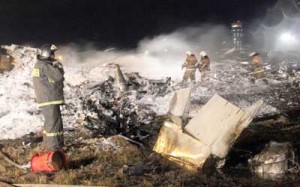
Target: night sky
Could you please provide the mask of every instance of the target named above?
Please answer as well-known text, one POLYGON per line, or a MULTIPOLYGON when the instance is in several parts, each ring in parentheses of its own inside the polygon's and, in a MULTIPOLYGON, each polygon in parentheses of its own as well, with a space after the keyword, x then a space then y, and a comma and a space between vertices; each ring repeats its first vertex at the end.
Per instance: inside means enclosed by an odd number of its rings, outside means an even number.
POLYGON ((224 24, 229 26, 232 21, 237 20, 248 22, 255 19, 262 19, 265 15, 268 8, 275 4, 276 0, 0 0, 0 15, 1 19, 0 26, 0 44, 23 43, 38 45, 47 42, 59 44, 74 42, 74 43, 93 42, 99 46, 115 45, 127 48, 135 47, 139 41, 145 37, 150 37, 158 34, 169 33, 179 28, 187 26, 198 26, 204 23, 224 24))

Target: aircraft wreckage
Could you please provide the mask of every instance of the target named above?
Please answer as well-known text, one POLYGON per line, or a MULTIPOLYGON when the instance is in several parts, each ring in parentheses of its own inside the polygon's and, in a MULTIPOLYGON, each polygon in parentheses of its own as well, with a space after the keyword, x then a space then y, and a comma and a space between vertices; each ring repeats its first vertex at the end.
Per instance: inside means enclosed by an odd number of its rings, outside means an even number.
MULTIPOLYGON (((168 119, 164 122, 153 150, 165 156, 169 159, 190 170, 199 170, 208 161, 214 159, 218 162, 213 166, 219 168, 224 166, 226 156, 237 139, 245 129, 257 115, 264 104, 261 99, 249 107, 241 109, 216 94, 203 106, 199 110, 193 118, 189 119, 190 101, 191 89, 185 89, 176 91, 171 101, 170 108, 168 114, 168 119)), ((271 179, 282 178, 285 173, 292 170, 298 172, 300 168, 296 160, 294 151, 290 143, 282 143, 270 142, 262 152, 249 159, 249 165, 253 172, 266 179, 271 179)))
MULTIPOLYGON (((250 124, 255 123, 261 119, 276 119, 281 116, 295 115, 299 111, 300 101, 299 94, 300 89, 299 72, 295 72, 294 76, 287 76, 286 72, 267 73, 266 80, 259 80, 252 82, 247 74, 247 67, 237 61, 230 61, 230 63, 215 63, 212 67, 212 78, 209 83, 183 84, 172 81, 170 77, 158 80, 150 79, 140 76, 138 72, 122 73, 121 66, 116 63, 112 63, 108 65, 114 73, 114 77, 110 76, 103 82, 92 81, 84 79, 88 71, 81 67, 80 72, 66 66, 66 99, 68 103, 62 110, 67 125, 77 123, 77 128, 83 127, 93 131, 93 136, 98 135, 109 136, 119 134, 129 139, 137 145, 142 146, 143 142, 160 130, 156 143, 153 150, 189 169, 196 169, 200 168, 213 157, 219 161, 218 166, 223 166, 222 161, 232 154, 231 150, 241 137, 245 137, 245 133, 251 133, 250 124), (72 75, 79 74, 83 80, 80 84, 72 84, 72 75), (162 127, 154 120, 161 115, 167 115, 162 127), (168 103, 169 109, 163 113, 157 113, 164 103, 168 103)), ((279 154, 278 159, 274 158, 277 153, 277 144, 271 143, 261 153, 257 151, 250 156, 249 163, 254 172, 262 173, 284 173, 291 170, 291 161, 294 165, 293 170, 297 171, 297 161, 293 155, 292 146, 284 146, 289 144, 284 144, 280 149, 285 150, 279 154), (274 164, 270 170, 270 164, 274 164), (280 161, 279 165, 275 164, 280 161)), ((23 78, 20 83, 13 84, 22 87, 31 88, 29 73, 35 61, 37 49, 14 45, 13 47, 6 47, 7 53, 16 59, 15 67, 9 73, 5 73, 6 77, 2 81, 15 81, 13 76, 24 75, 28 76, 28 80, 23 78)), ((34 103, 31 96, 26 92, 15 99, 26 100, 30 106, 34 103)), ((33 115, 40 113, 31 108, 26 112, 33 115)), ((257 142, 255 138, 250 142, 257 142)))
POLYGON ((225 158, 230 148, 241 133, 250 123, 257 114, 263 103, 262 101, 258 101, 248 108, 243 110, 230 103, 218 95, 213 96, 198 112, 187 124, 183 123, 187 117, 190 104, 190 89, 176 91, 174 97, 173 97, 169 113, 170 117, 170 121, 165 121, 154 148, 156 152, 170 156, 169 158, 173 160, 177 160, 181 165, 197 169, 203 165, 210 155, 216 156, 222 159, 225 158))

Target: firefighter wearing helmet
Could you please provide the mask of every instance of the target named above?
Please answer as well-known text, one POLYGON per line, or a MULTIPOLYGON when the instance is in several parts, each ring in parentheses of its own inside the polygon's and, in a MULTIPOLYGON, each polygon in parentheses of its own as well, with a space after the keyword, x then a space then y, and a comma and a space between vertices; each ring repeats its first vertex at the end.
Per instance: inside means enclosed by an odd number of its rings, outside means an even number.
POLYGON ((263 60, 260 54, 256 52, 252 52, 254 53, 250 53, 249 56, 251 59, 252 72, 249 74, 251 75, 255 78, 257 79, 262 78, 263 78, 265 74, 264 71, 262 64, 263 60))
POLYGON ((194 82, 195 82, 195 73, 198 66, 198 61, 195 55, 190 52, 192 51, 187 51, 186 54, 186 59, 184 63, 182 65, 182 69, 186 68, 183 78, 183 80, 181 81, 185 82, 189 80, 189 79, 194 82))
POLYGON ((209 81, 210 77, 210 59, 206 53, 207 52, 201 51, 200 54, 200 61, 199 70, 201 74, 201 82, 204 82, 209 81))
POLYGON ((41 47, 41 51, 37 58, 37 62, 35 65, 32 73, 34 90, 37 104, 41 111, 44 117, 43 145, 43 148, 47 150, 61 150, 64 144, 63 133, 63 125, 60 108, 60 105, 64 104, 63 88, 64 86, 63 82, 64 80, 64 72, 62 64, 55 59, 55 52, 58 48, 52 44, 46 44, 41 47))

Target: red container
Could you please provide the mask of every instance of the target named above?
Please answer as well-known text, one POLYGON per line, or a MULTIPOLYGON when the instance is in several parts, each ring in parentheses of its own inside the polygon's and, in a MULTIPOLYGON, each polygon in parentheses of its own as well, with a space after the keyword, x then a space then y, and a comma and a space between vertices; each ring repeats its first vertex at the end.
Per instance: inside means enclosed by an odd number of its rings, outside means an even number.
POLYGON ((38 153, 33 156, 31 160, 31 170, 34 172, 54 172, 58 171, 64 167, 66 163, 66 159, 65 155, 62 151, 56 150, 54 151, 50 151, 46 152, 38 153))

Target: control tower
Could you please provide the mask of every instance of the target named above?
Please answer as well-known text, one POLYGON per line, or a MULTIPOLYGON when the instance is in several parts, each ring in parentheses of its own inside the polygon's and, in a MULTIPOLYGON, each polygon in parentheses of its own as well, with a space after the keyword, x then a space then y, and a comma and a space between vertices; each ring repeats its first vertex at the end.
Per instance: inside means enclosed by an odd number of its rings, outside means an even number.
POLYGON ((233 40, 233 42, 235 50, 240 51, 242 46, 242 42, 243 30, 242 23, 240 21, 236 21, 231 24, 231 29, 233 40))

